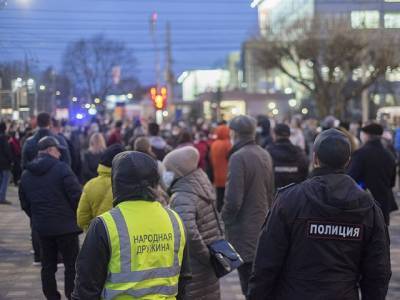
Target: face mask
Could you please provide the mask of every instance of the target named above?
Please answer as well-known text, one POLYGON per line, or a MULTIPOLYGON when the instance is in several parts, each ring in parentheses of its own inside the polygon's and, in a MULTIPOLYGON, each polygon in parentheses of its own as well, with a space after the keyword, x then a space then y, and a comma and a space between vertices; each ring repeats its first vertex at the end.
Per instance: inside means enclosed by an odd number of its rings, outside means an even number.
POLYGON ((261 134, 262 132, 262 127, 257 127, 256 129, 256 133, 261 134))
POLYGON ((168 189, 170 188, 173 181, 174 181, 175 175, 174 173, 169 171, 165 171, 162 176, 162 182, 166 189, 168 189))

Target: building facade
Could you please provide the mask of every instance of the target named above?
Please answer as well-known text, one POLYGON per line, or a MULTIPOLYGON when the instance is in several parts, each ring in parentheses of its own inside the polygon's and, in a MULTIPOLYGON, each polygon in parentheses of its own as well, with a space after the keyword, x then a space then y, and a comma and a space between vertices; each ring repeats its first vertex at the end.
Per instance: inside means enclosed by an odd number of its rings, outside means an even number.
MULTIPOLYGON (((352 28, 362 30, 382 30, 395 36, 400 35, 400 0, 254 0, 252 6, 258 9, 260 36, 267 36, 272 33, 276 34, 298 21, 316 18, 322 20, 338 22, 345 24, 352 28)), ((306 92, 287 77, 277 72, 265 72, 258 67, 254 54, 257 48, 257 42, 249 41, 243 46, 244 79, 248 92, 290 92, 295 91, 298 101, 305 97, 306 92)), ((394 105, 400 105, 400 70, 394 70, 388 72, 381 87, 373 87, 374 91, 370 91, 371 105, 376 107, 394 105)))

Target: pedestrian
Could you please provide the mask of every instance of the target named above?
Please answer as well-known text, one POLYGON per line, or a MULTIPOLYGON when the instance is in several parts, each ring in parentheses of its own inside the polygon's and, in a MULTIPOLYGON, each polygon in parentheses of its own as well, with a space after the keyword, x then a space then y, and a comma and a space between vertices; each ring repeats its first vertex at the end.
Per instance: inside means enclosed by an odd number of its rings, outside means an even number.
POLYGON ((257 131, 256 138, 257 144, 264 148, 273 143, 273 139, 271 135, 271 123, 267 116, 261 115, 260 114, 257 118, 257 126, 256 133, 257 131))
POLYGON ((119 121, 116 121, 114 127, 111 131, 108 137, 107 142, 107 146, 109 146, 115 144, 122 144, 123 142, 122 129, 123 123, 121 120, 117 120, 119 121))
POLYGON ((89 140, 89 146, 88 150, 84 152, 82 159, 83 164, 82 171, 82 178, 84 184, 90 180, 98 175, 98 168, 99 162, 103 154, 106 149, 106 145, 104 137, 101 133, 94 133, 89 140))
POLYGON ((72 299, 176 299, 183 299, 186 284, 191 275, 186 246, 186 238, 183 224, 179 216, 171 210, 162 206, 157 200, 155 189, 159 181, 157 166, 155 160, 146 154, 132 151, 127 151, 119 154, 114 158, 112 165, 112 188, 114 200, 114 208, 93 220, 90 226, 77 261, 77 269, 76 284, 72 299))
POLYGON ((8 140, 11 149, 13 161, 12 164, 12 168, 11 173, 12 171, 13 182, 15 186, 18 186, 22 171, 21 168, 21 153, 22 149, 19 138, 18 139, 17 132, 14 130, 10 131, 9 132, 9 142, 8 140))
POLYGON ((160 129, 158 124, 156 123, 151 123, 148 125, 148 129, 149 139, 152 151, 156 156, 157 160, 162 161, 166 154, 171 151, 171 149, 166 142, 160 135, 159 137, 159 131, 160 129))
POLYGON ((183 130, 182 130, 179 136, 178 140, 178 144, 176 148, 181 148, 187 146, 192 146, 194 145, 193 142, 192 134, 186 129, 185 129, 183 130))
POLYGON ((361 139, 363 146, 353 153, 351 163, 348 169, 348 173, 361 187, 370 191, 375 199, 381 207, 386 224, 389 226, 390 212, 398 209, 392 190, 395 184, 396 174, 396 162, 394 157, 388 150, 384 148, 381 141, 381 137, 383 133, 383 127, 377 123, 372 123, 361 128, 361 139))
POLYGON ((22 152, 22 156, 21 161, 22 169, 25 169, 28 163, 32 161, 37 155, 38 152, 37 145, 40 139, 46 136, 54 136, 62 146, 61 155, 61 161, 65 162, 69 165, 71 165, 71 158, 67 143, 65 139, 62 136, 53 134, 50 129, 51 121, 51 116, 47 113, 43 112, 38 114, 37 119, 38 130, 31 137, 27 139, 23 145, 22 152))
POLYGON ((382 213, 370 194, 359 188, 352 178, 345 174, 345 169, 350 159, 351 149, 347 136, 335 129, 329 129, 319 135, 314 144, 314 170, 310 178, 299 184, 294 184, 279 191, 261 232, 247 297, 251 300, 276 299, 324 299, 359 300, 359 289, 363 299, 385 300, 391 273, 388 233, 382 213))
POLYGON ((119 144, 110 145, 102 154, 97 169, 98 176, 90 180, 85 184, 79 203, 77 211, 77 221, 80 228, 86 231, 88 230, 90 223, 94 218, 112 209, 112 202, 113 198, 112 194, 111 177, 111 167, 113 158, 118 154, 124 151, 123 146, 119 144))
POLYGON ((290 128, 287 124, 277 124, 274 129, 274 143, 267 147, 267 150, 270 154, 272 158, 274 167, 275 185, 276 189, 286 186, 292 183, 297 183, 301 182, 307 178, 309 165, 308 159, 306 153, 299 147, 292 144, 290 140, 290 128))
MULTIPOLYGON (((156 156, 152 151, 149 139, 146 137, 138 137, 135 142, 134 145, 134 151, 136 151, 144 153, 156 160, 158 168, 158 173, 161 179, 165 171, 165 167, 163 165, 161 161, 157 160, 156 156)), ((163 182, 164 181, 160 180, 160 184, 157 187, 158 196, 157 200, 164 206, 167 206, 169 203, 169 198, 166 187, 163 186, 163 182)))
POLYGON ((226 230, 227 239, 242 257, 244 264, 238 268, 239 275, 243 294, 246 294, 248 282, 255 254, 257 239, 268 209, 272 202, 274 191, 274 178, 272 160, 268 152, 256 144, 255 140, 256 132, 256 120, 249 116, 243 114, 232 119, 229 125, 231 137, 234 144, 230 154, 228 169, 228 175, 224 205, 222 209, 222 215, 226 230))
POLYGON ((220 213, 223 205, 225 192, 225 187, 227 178, 228 168, 228 159, 229 153, 232 147, 230 140, 229 131, 229 127, 224 124, 218 126, 215 130, 215 132, 217 139, 212 143, 210 153, 211 161, 213 172, 214 185, 216 189, 217 197, 217 208, 220 213))
POLYGON ((58 251, 62 254, 65 271, 65 295, 69 300, 74 287, 75 269, 75 263, 79 250, 79 241, 78 236, 81 232, 76 222, 76 211, 81 193, 81 187, 76 177, 69 166, 64 162, 60 161, 62 146, 55 137, 50 136, 41 138, 37 146, 38 152, 37 158, 27 164, 26 169, 22 174, 19 193, 22 208, 31 219, 32 223, 32 229, 38 233, 40 241, 42 271, 41 269, 42 289, 47 299, 51 300, 62 299, 58 290, 55 275, 57 268, 58 251))
POLYGON ((8 138, 6 135, 6 131, 7 127, 4 122, 0 122, 0 204, 12 204, 6 198, 7 190, 10 179, 10 174, 12 167, 13 157, 12 152, 10 146, 8 142, 8 138))
POLYGON ((214 300, 220 299, 220 292, 219 281, 211 264, 210 254, 207 246, 216 241, 223 239, 223 233, 219 231, 219 224, 223 224, 216 210, 216 197, 214 189, 206 174, 198 165, 200 156, 198 150, 191 146, 186 146, 171 152, 164 158, 163 163, 167 172, 171 173, 169 188, 171 195, 171 208, 175 210, 181 217, 187 230, 192 275, 192 279, 188 284, 185 299, 214 300))
POLYGON ((306 150, 305 136, 304 135, 302 127, 302 122, 301 117, 297 116, 296 116, 292 118, 291 123, 291 133, 290 140, 292 144, 299 147, 304 151, 306 150))
POLYGON ((199 131, 195 136, 195 141, 193 145, 198 151, 200 155, 199 164, 199 168, 200 168, 207 173, 207 172, 209 168, 209 158, 210 146, 209 146, 207 134, 203 131, 199 131))

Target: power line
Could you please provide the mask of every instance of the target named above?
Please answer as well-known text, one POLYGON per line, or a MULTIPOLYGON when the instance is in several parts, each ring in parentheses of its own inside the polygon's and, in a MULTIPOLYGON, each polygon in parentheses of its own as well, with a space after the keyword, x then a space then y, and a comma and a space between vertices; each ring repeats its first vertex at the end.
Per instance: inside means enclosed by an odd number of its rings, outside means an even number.
MULTIPOLYGON (((95 14, 118 15, 127 15, 131 16, 140 15, 150 15, 152 11, 149 9, 140 11, 136 9, 132 12, 128 12, 125 10, 78 10, 44 9, 30 9, 29 12, 32 13, 48 13, 71 14, 95 14)), ((210 10, 209 8, 203 11, 201 11, 196 8, 196 12, 192 12, 194 16, 205 15, 209 16, 210 15, 226 16, 227 15, 236 15, 244 16, 243 12, 237 12, 226 10, 222 12, 214 11, 210 10)), ((177 9, 170 10, 166 10, 162 9, 164 10, 160 10, 160 14, 167 16, 175 15, 183 17, 185 13, 191 13, 186 10, 181 11, 177 9)), ((21 12, 21 9, 8 9, 5 11, 16 12, 21 12)), ((256 15, 255 11, 253 15, 256 15)), ((166 0, 164 1, 170 1, 166 0)))

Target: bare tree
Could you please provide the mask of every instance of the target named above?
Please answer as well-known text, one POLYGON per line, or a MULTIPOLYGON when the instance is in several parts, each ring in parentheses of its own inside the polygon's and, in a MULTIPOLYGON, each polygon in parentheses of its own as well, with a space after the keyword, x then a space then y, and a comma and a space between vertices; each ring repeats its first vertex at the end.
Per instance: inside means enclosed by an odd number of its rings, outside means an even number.
POLYGON ((308 91, 311 97, 315 100, 319 115, 324 116, 328 114, 333 114, 339 117, 343 117, 348 103, 351 99, 359 99, 363 91, 367 89, 388 71, 396 69, 400 66, 399 54, 395 46, 395 37, 386 31, 380 30, 360 30, 354 29, 345 22, 323 22, 317 19, 311 20, 301 20, 276 33, 269 29, 268 37, 259 39, 256 58, 261 68, 268 71, 276 70, 284 74, 308 91))
POLYGON ((75 90, 79 91, 89 98, 92 99, 96 97, 104 98, 113 86, 112 75, 113 69, 117 67, 121 68, 122 76, 129 78, 134 77, 133 73, 135 69, 136 62, 132 50, 128 49, 123 42, 109 39, 102 35, 97 35, 89 39, 82 39, 72 43, 67 48, 64 55, 64 68, 65 72, 70 78, 73 83, 75 90))

